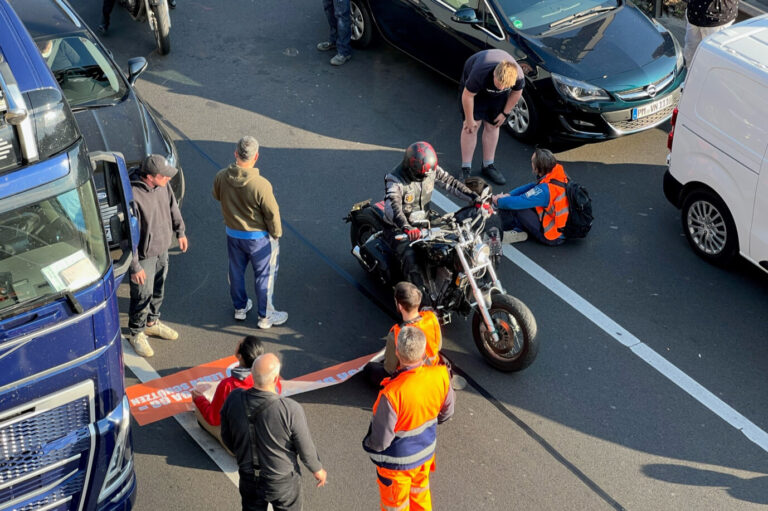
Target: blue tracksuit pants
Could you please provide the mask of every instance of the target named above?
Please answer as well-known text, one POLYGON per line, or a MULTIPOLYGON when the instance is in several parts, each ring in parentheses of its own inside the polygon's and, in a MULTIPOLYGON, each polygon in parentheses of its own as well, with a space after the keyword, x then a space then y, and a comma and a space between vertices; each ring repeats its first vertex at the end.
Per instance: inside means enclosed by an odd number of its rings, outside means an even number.
POLYGON ((239 239, 227 235, 229 262, 229 277, 231 298, 235 309, 242 309, 246 307, 248 298, 245 287, 245 272, 249 263, 253 267, 255 282, 256 301, 260 318, 267 316, 268 311, 273 310, 272 299, 279 258, 279 247, 278 240, 268 236, 256 239, 239 239))

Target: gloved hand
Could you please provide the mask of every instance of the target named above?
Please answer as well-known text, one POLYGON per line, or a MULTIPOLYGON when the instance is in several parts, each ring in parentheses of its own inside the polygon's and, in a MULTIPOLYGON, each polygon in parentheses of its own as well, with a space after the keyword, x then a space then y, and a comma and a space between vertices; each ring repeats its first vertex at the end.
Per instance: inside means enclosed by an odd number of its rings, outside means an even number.
POLYGON ((475 207, 483 210, 482 212, 485 217, 487 217, 493 214, 492 206, 489 204, 479 202, 475 204, 475 207))
POLYGON ((404 232, 407 234, 410 241, 415 241, 421 238, 421 233, 420 229, 417 229, 409 226, 404 229, 404 232))

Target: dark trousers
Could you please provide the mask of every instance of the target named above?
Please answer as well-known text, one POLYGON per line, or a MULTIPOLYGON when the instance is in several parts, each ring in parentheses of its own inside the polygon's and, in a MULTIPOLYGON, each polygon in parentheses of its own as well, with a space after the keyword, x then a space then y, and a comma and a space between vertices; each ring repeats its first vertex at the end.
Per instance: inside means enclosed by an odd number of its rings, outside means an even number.
POLYGON ((267 511, 268 503, 272 505, 274 511, 302 511, 301 481, 300 475, 295 473, 280 481, 265 481, 260 477, 248 476, 241 473, 239 487, 243 511, 267 511))
POLYGON ((542 231, 541 222, 534 208, 518 210, 500 209, 497 212, 502 222, 503 230, 507 231, 512 230, 523 230, 542 244, 553 246, 562 244, 564 240, 560 239, 550 240, 545 237, 542 231))
POLYGON ((109 26, 110 22, 110 16, 116 2, 116 0, 103 0, 102 9, 102 17, 101 22, 107 26, 109 26))
POLYGON ((159 317, 164 294, 164 287, 168 269, 168 255, 167 251, 157 256, 139 260, 139 263, 146 274, 145 283, 141 285, 130 281, 129 329, 132 337, 145 329, 147 322, 154 323, 159 317))
POLYGON ((323 5, 330 28, 330 32, 329 41, 336 44, 337 53, 344 56, 351 56, 351 48, 350 44, 351 36, 350 0, 323 0, 323 5))

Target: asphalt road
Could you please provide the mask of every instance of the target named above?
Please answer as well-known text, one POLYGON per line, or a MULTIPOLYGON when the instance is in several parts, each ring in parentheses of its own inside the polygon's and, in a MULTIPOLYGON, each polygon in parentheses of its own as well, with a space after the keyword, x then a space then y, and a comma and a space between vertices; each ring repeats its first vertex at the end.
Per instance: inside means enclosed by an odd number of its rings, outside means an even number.
MULTIPOLYGON (((768 276, 744 263, 726 271, 700 261, 685 244, 678 213, 662 195, 666 133, 660 128, 614 141, 556 149, 568 172, 591 191, 597 220, 588 239, 553 248, 518 243, 510 253, 523 255, 595 308, 578 310, 563 299, 563 287, 552 290, 508 259, 499 272, 508 291, 526 302, 537 318, 542 348, 534 365, 519 374, 499 374, 484 363, 475 349, 468 322, 459 320, 444 329, 446 354, 469 376, 471 385, 458 393, 455 419, 439 428, 437 471, 431 479, 436 509, 757 509, 768 505, 768 453, 620 342, 632 335, 764 432, 768 427, 766 363, 768 359, 768 276)), ((148 361, 161 376, 231 354, 240 335, 257 332, 283 360, 284 377, 290 378, 379 350, 393 317, 358 289, 363 286, 388 305, 392 298, 367 279, 349 253, 348 226, 341 220, 354 201, 383 196, 383 175, 399 160, 403 148, 419 138, 433 142, 446 169, 459 168, 457 87, 381 41, 338 69, 314 45, 326 36, 327 28, 320 1, 181 0, 172 15, 172 52, 158 57, 148 25, 131 21, 126 12, 116 8, 111 33, 104 40, 120 62, 142 54, 151 63, 136 88, 161 113, 176 139, 188 185, 183 212, 188 228, 189 252, 172 254, 163 320, 180 330, 180 341, 152 341, 157 355, 148 361), (213 174, 231 161, 235 141, 244 134, 256 135, 262 146, 259 168, 272 181, 285 223, 275 304, 291 314, 286 326, 258 332, 255 316, 235 324, 226 281, 226 245, 218 205, 209 194, 213 174)), ((308 473, 304 476, 306 509, 377 509, 375 471, 360 447, 376 394, 357 377, 342 385, 299 396, 329 476, 329 486, 316 490, 308 473)), ((168 420, 133 429, 139 490, 135 509, 239 509, 235 486, 175 421, 168 420)), ((529 181, 531 148, 503 133, 496 159, 511 185, 529 181)), ((72 2, 89 23, 97 23, 100 0, 72 2)), ((127 286, 122 286, 120 310, 127 311, 127 286)), ((128 369, 127 384, 138 381, 128 369)))

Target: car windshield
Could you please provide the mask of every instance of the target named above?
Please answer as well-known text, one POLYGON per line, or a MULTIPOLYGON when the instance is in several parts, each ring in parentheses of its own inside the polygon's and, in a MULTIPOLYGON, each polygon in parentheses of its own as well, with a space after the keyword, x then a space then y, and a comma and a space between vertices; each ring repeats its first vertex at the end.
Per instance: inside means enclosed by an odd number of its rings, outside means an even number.
POLYGON ((78 35, 59 38, 38 40, 37 43, 47 64, 51 69, 67 100, 72 108, 110 105, 121 100, 127 92, 127 87, 110 61, 93 41, 78 35))
POLYGON ((606 11, 615 9, 618 5, 617 0, 544 0, 536 2, 531 2, 524 0, 496 0, 514 28, 533 34, 537 34, 553 28, 569 26, 569 24, 606 11))
POLYGON ((48 298, 66 291, 76 291, 98 280, 108 267, 108 255, 92 182, 88 181, 78 188, 53 197, 0 214, 0 315, 9 313, 11 309, 35 301, 43 302, 48 298))

